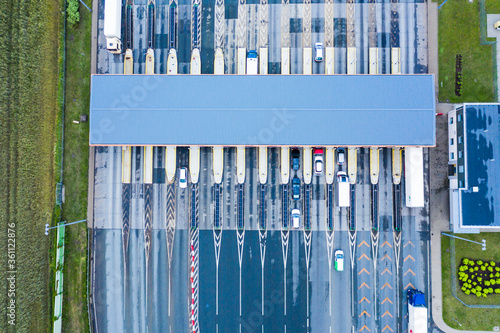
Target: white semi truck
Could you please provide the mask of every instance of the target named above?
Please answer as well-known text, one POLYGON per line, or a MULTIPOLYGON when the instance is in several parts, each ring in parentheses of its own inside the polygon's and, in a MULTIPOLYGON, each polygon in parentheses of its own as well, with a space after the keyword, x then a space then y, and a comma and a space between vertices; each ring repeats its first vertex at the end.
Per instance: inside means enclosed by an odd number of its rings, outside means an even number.
POLYGON ((428 332, 427 328, 428 324, 427 319, 427 310, 425 301, 425 297, 424 293, 418 290, 414 289, 409 289, 407 293, 408 305, 408 333, 426 333, 428 332))
POLYGON ((250 50, 247 55, 246 74, 258 74, 258 65, 259 67, 258 59, 258 55, 257 51, 253 50, 250 50))
POLYGON ((341 171, 340 170, 337 174, 337 198, 338 206, 341 207, 349 207, 350 205, 350 189, 349 178, 346 173, 347 172, 341 171))
POLYGON ((106 40, 107 50, 115 54, 120 54, 122 50, 121 35, 122 11, 122 4, 121 0, 105 0, 104 25, 104 33, 106 40))

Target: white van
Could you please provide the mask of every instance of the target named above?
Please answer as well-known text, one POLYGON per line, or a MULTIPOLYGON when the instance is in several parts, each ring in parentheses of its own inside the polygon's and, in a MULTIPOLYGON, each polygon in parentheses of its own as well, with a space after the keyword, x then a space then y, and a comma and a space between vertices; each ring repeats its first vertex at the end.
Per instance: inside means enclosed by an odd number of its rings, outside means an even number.
POLYGON ((292 209, 291 216, 292 214, 292 225, 294 229, 299 229, 300 227, 300 210, 298 209, 292 209))
POLYGON ((317 43, 315 43, 315 60, 316 62, 320 62, 323 61, 323 44, 319 42, 317 43))

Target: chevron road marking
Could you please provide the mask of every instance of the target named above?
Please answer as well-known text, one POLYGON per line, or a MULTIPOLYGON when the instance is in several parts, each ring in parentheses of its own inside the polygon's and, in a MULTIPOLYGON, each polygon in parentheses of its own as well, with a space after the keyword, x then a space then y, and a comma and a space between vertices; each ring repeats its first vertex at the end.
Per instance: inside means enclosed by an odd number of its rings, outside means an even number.
POLYGON ((387 255, 389 254, 386 254, 380 259, 383 260, 386 258, 391 261, 393 260, 387 255))
POLYGON ((415 288, 411 283, 408 283, 406 287, 403 289, 405 290, 409 288, 411 286, 412 289, 416 289, 415 288))
POLYGON ((386 245, 387 245, 392 248, 393 246, 387 241, 386 241, 380 246, 382 247, 386 245))
POLYGON ((411 247, 415 247, 411 241, 407 241, 405 245, 402 247, 405 247, 409 244, 413 246, 411 247))
POLYGON ((359 316, 360 317, 364 314, 368 316, 369 317, 371 317, 365 309, 359 316))
POLYGON ((367 242, 363 240, 358 246, 358 248, 364 244, 365 245, 368 247, 370 246, 366 243, 367 242))
POLYGON ((371 274, 365 269, 367 268, 363 268, 358 274, 359 276, 362 272, 363 274, 363 271, 369 275, 371 274))
POLYGON ((408 269, 407 272, 404 273, 404 276, 406 276, 408 272, 409 274, 409 272, 413 274, 413 276, 417 275, 410 269, 408 269))
POLYGON ((393 289, 391 285, 388 284, 390 283, 385 283, 382 287, 381 289, 384 289, 386 286, 390 288, 391 289, 393 289))
POLYGON ((360 289, 364 286, 368 288, 369 289, 371 288, 365 283, 367 282, 363 282, 362 285, 357 289, 360 289))
POLYGON ((382 275, 386 273, 386 272, 390 274, 391 275, 393 274, 387 269, 389 268, 385 268, 383 272, 380 274, 382 275))
POLYGON ((368 302, 370 305, 371 302, 365 297, 364 297, 357 303, 362 303, 364 301, 368 302))
POLYGON ((362 325, 364 326, 358 331, 360 332, 364 330, 365 329, 369 331, 370 333, 371 331, 366 325, 362 325))
POLYGON ((358 259, 358 261, 362 259, 363 257, 367 259, 368 260, 370 260, 370 258, 368 258, 366 254, 363 253, 358 259))
POLYGON ((394 331, 389 327, 391 326, 387 325, 382 329, 382 333, 383 332, 387 329, 388 329, 392 332, 394 331))
POLYGON ((383 318, 384 316, 389 315, 392 319, 393 317, 390 312, 389 314, 389 311, 386 311, 381 317, 383 318))

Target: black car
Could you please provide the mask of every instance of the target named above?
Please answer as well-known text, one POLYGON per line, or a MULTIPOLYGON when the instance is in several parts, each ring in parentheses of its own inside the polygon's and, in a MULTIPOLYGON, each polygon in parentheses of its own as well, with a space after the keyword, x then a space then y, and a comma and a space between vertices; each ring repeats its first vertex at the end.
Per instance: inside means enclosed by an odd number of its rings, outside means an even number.
POLYGON ((300 191, 301 193, 300 184, 300 180, 298 177, 294 177, 292 180, 292 196, 293 200, 299 200, 300 198, 300 191))
POLYGON ((292 149, 291 152, 291 165, 293 170, 296 171, 300 168, 300 153, 299 149, 292 149))

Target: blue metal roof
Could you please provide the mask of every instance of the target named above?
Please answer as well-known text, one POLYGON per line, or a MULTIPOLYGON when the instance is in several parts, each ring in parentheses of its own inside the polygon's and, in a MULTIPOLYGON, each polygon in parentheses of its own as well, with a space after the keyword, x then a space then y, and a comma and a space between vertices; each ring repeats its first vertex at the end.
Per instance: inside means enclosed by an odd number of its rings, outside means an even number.
POLYGON ((500 104, 465 104, 465 136, 467 179, 468 189, 461 191, 462 225, 469 227, 500 227, 500 205, 495 201, 500 201, 500 104), (472 191, 477 186, 477 192, 472 191))
POLYGON ((350 146, 435 146, 435 96, 433 75, 93 75, 91 86, 90 121, 90 145, 262 145, 325 146, 329 145, 350 146))

